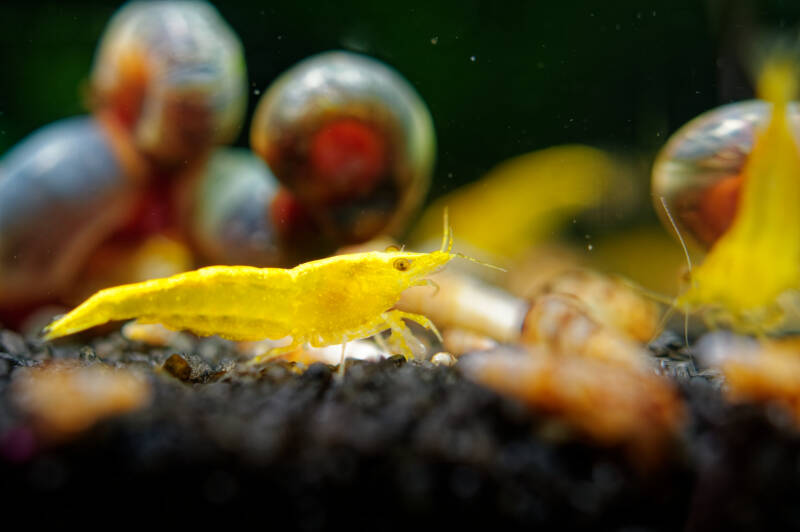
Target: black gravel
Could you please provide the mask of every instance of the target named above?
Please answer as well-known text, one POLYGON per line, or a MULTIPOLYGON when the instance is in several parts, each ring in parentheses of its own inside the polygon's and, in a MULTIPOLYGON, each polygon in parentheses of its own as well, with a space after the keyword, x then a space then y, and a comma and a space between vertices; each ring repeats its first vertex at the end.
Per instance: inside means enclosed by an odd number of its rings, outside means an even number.
POLYGON ((280 529, 321 530, 343 525, 357 529, 392 530, 413 528, 490 526, 494 529, 691 530, 743 530, 800 528, 800 438, 782 412, 773 409, 725 404, 720 393, 719 377, 696 367, 690 354, 665 340, 653 350, 662 373, 677 381, 691 413, 687 428, 659 468, 645 473, 631 465, 621 449, 608 449, 569 437, 553 438, 552 422, 462 377, 457 369, 394 358, 379 363, 349 362, 343 380, 336 377, 336 369, 318 363, 307 368, 279 362, 252 369, 239 362, 231 344, 213 340, 196 341, 185 351, 146 348, 113 335, 82 345, 47 347, 4 330, 0 340, 0 508, 46 508, 48 516, 92 516, 102 510, 128 519, 160 517, 159 523, 225 523, 242 520, 280 529), (145 409, 102 421, 80 436, 55 446, 38 447, 30 456, 14 456, 16 439, 29 437, 28 420, 14 408, 8 387, 17 370, 52 358, 75 358, 87 365, 131 366, 145 371, 154 391, 154 401, 145 409))

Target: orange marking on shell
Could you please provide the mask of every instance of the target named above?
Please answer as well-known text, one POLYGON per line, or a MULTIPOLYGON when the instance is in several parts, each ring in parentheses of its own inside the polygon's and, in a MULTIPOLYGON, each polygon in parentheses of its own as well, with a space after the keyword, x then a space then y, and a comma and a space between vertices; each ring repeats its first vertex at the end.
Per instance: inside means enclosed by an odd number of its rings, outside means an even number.
POLYGON ((724 179, 714 184, 710 189, 706 191, 700 203, 700 228, 704 234, 703 241, 714 242, 727 231, 733 221, 737 211, 739 197, 743 179, 741 175, 736 175, 724 179))
POLYGON ((365 194, 372 189, 376 181, 387 169, 387 146, 382 133, 369 124, 350 118, 345 118, 325 125, 316 133, 311 141, 310 160, 314 175, 317 180, 324 181, 329 195, 335 197, 365 194))

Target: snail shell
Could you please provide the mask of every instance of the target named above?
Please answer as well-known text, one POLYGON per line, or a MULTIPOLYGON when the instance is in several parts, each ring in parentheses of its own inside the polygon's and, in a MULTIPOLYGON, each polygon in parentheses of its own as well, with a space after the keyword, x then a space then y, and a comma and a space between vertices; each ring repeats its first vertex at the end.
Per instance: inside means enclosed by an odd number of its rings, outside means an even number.
POLYGON ((197 246, 208 260, 213 263, 273 265, 278 263, 280 252, 278 248, 276 230, 269 221, 268 208, 278 191, 279 184, 263 161, 246 149, 223 148, 215 151, 210 158, 194 190, 195 203, 191 220, 191 232, 197 246))
POLYGON ((59 121, 40 129, 24 139, 0 159, 0 306, 39 299, 49 299, 71 280, 93 249, 112 231, 129 218, 136 197, 137 177, 142 175, 132 148, 124 144, 124 135, 114 132, 97 120, 89 117, 77 117, 59 121))
POLYGON ((168 2, 133 2, 125 5, 114 15, 100 42, 91 74, 91 94, 93 111, 112 115, 129 130, 138 149, 164 166, 182 164, 208 152, 212 146, 231 142, 238 134, 245 114, 247 101, 247 80, 242 44, 234 32, 210 4, 192 1, 168 2))
MULTIPOLYGON (((667 227, 672 227, 660 201, 662 197, 682 237, 707 250, 727 230, 735 216, 742 179, 742 172, 753 145, 756 131, 767 124, 772 105, 762 100, 752 100, 722 106, 700 115, 679 129, 669 140, 658 156, 653 168, 652 189, 657 209, 667 227)), ((800 134, 800 107, 796 104, 789 104, 788 111, 795 135, 800 134)))
POLYGON ((269 87, 257 106, 251 129, 251 144, 254 151, 264 158, 276 176, 308 210, 325 232, 340 244, 364 241, 381 232, 397 235, 404 230, 410 216, 420 204, 428 190, 434 161, 435 139, 431 116, 419 95, 395 70, 372 58, 350 52, 334 51, 316 55, 297 64, 282 75, 269 87))

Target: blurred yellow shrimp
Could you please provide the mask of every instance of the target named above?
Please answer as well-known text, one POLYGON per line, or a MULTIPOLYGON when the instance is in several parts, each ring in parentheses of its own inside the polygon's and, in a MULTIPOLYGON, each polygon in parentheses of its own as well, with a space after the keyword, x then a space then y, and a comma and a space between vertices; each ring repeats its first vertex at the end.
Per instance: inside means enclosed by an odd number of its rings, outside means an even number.
POLYGON ((464 255, 452 252, 452 230, 445 210, 442 249, 429 253, 419 253, 394 250, 348 254, 305 263, 290 269, 237 266, 212 266, 166 278, 109 288, 98 292, 76 308, 44 329, 44 339, 49 340, 75 333, 109 321, 135 318, 144 323, 160 323, 171 329, 185 329, 200 335, 215 335, 234 340, 278 339, 291 336, 291 343, 255 357, 253 363, 262 362, 308 343, 317 348, 367 337, 391 328, 393 345, 397 345, 406 357, 413 356, 406 340, 412 336, 403 320, 411 320, 439 335, 433 323, 424 316, 392 309, 403 291, 412 286, 430 284, 424 277, 444 267, 453 257, 464 255))
POLYGON ((760 98, 772 104, 771 116, 765 128, 756 135, 754 146, 743 170, 745 176, 737 213, 729 230, 719 238, 702 264, 691 271, 690 288, 676 300, 676 306, 688 310, 703 308, 709 310, 718 320, 727 321, 740 330, 764 330, 775 326, 783 319, 777 301, 782 293, 800 288, 800 152, 787 112, 788 104, 797 92, 797 67, 790 59, 779 58, 768 61, 759 78, 758 93, 760 98))
POLYGON ((672 230, 681 243, 688 265, 688 287, 673 302, 672 308, 688 313, 699 312, 709 327, 728 326, 740 332, 763 334, 795 328, 800 290, 800 147, 798 141, 800 106, 791 100, 797 95, 800 72, 797 52, 782 47, 765 51, 757 82, 757 100, 725 105, 698 116, 675 133, 659 154, 653 168, 653 195, 665 225, 672 230), (709 249, 703 261, 694 268, 682 233, 693 243, 709 249))

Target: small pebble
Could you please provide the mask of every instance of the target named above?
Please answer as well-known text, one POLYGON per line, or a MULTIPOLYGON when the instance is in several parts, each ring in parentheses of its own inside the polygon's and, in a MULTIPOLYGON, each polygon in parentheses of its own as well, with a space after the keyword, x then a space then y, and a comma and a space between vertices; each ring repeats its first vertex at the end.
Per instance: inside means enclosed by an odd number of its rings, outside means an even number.
POLYGON ((447 352, 439 352, 432 356, 431 361, 434 365, 441 366, 445 366, 450 367, 454 365, 457 359, 451 354, 447 352))
POLYGON ((4 350, 10 354, 16 356, 27 355, 29 351, 23 338, 17 334, 7 330, 0 333, 0 347, 4 347, 4 350))
POLYGON ((17 366, 22 367, 29 366, 34 364, 34 362, 21 357, 14 356, 8 353, 0 351, 0 360, 3 360, 13 366, 17 366))
POLYGON ((187 381, 191 379, 192 373, 192 368, 185 358, 178 354, 173 354, 163 363, 163 369, 176 378, 183 381, 187 381))
POLYGON ((395 366, 396 367, 400 367, 407 363, 405 356, 397 354, 392 356, 385 360, 390 364, 395 366))
POLYGON ((84 346, 84 347, 80 349, 79 355, 79 359, 83 361, 89 362, 93 362, 98 360, 97 354, 92 347, 88 346, 84 346))

